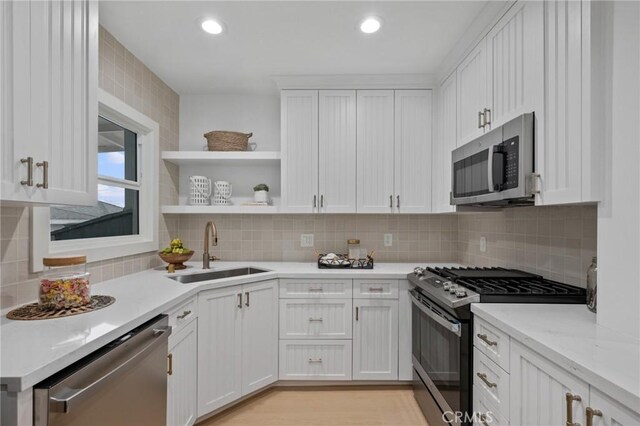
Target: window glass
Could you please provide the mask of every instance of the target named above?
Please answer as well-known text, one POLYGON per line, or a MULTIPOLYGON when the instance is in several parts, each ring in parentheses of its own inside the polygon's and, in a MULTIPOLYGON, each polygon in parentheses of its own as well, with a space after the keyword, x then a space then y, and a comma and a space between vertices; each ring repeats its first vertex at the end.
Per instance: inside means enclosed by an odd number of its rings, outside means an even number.
POLYGON ((138 203, 140 187, 137 181, 137 134, 102 117, 98 117, 99 122, 98 153, 98 202, 96 206, 52 206, 50 210, 50 220, 51 240, 67 240, 139 234, 139 212, 138 203))

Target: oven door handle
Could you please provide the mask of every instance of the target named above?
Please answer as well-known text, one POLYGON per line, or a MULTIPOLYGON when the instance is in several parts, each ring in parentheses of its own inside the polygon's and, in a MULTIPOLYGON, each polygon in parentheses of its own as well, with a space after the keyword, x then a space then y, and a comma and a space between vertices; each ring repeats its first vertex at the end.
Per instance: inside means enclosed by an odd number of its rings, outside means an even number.
POLYGON ((410 296, 413 302, 421 311, 441 325, 458 336, 459 338, 461 335, 461 324, 458 322, 453 322, 435 312, 427 306, 410 292, 410 296))

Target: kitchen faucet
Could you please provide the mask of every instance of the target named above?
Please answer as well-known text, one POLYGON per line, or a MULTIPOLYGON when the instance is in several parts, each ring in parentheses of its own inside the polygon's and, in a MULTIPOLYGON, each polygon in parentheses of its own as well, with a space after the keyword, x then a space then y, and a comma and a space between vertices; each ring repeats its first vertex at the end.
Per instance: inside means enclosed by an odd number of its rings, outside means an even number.
POLYGON ((210 261, 214 261, 220 259, 214 256, 210 256, 209 251, 209 236, 211 233, 212 241, 212 246, 217 246, 218 242, 217 229, 215 225, 211 220, 206 223, 204 234, 204 242, 203 265, 203 269, 210 269, 210 261))

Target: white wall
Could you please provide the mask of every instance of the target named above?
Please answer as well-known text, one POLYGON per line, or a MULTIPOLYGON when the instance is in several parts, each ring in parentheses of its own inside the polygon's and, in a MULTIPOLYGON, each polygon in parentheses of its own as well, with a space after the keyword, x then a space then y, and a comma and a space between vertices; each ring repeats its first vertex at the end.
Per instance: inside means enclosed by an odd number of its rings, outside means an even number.
POLYGON ((605 49, 611 57, 611 61, 603 61, 607 66, 606 77, 601 84, 608 86, 605 102, 611 106, 603 124, 607 129, 605 140, 607 151, 606 155, 608 175, 605 180, 605 200, 599 205, 598 221, 598 324, 625 332, 640 340, 640 142, 640 27, 640 2, 620 2, 607 3, 611 8, 604 25, 609 33, 605 49))
POLYGON ((231 94, 185 95, 180 97, 180 150, 200 150, 205 146, 206 140, 202 135, 212 130, 221 130, 236 131, 254 134, 250 141, 256 143, 258 151, 280 151, 280 96, 276 93, 271 95, 231 94))
MULTIPOLYGON (((180 150, 203 150, 206 144, 206 140, 203 135, 212 130, 227 130, 254 134, 248 141, 256 144, 256 151, 280 151, 280 100, 278 92, 271 95, 247 94, 223 94, 185 95, 180 97, 180 150)), ((278 163, 266 166, 228 166, 212 168, 204 166, 182 167, 180 171, 180 204, 186 204, 190 175, 205 175, 214 181, 219 180, 231 181, 233 187, 233 197, 239 202, 243 199, 253 197, 252 187, 259 183, 269 184, 271 197, 277 199, 280 195, 280 168, 278 163)))

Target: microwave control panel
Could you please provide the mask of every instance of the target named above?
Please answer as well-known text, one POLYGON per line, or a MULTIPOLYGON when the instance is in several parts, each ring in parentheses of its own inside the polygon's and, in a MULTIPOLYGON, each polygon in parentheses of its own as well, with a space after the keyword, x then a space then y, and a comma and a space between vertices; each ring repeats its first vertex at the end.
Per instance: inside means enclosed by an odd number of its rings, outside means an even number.
POLYGON ((494 190, 501 191, 518 187, 519 179, 519 137, 515 136, 494 147, 493 158, 493 178, 494 190))

